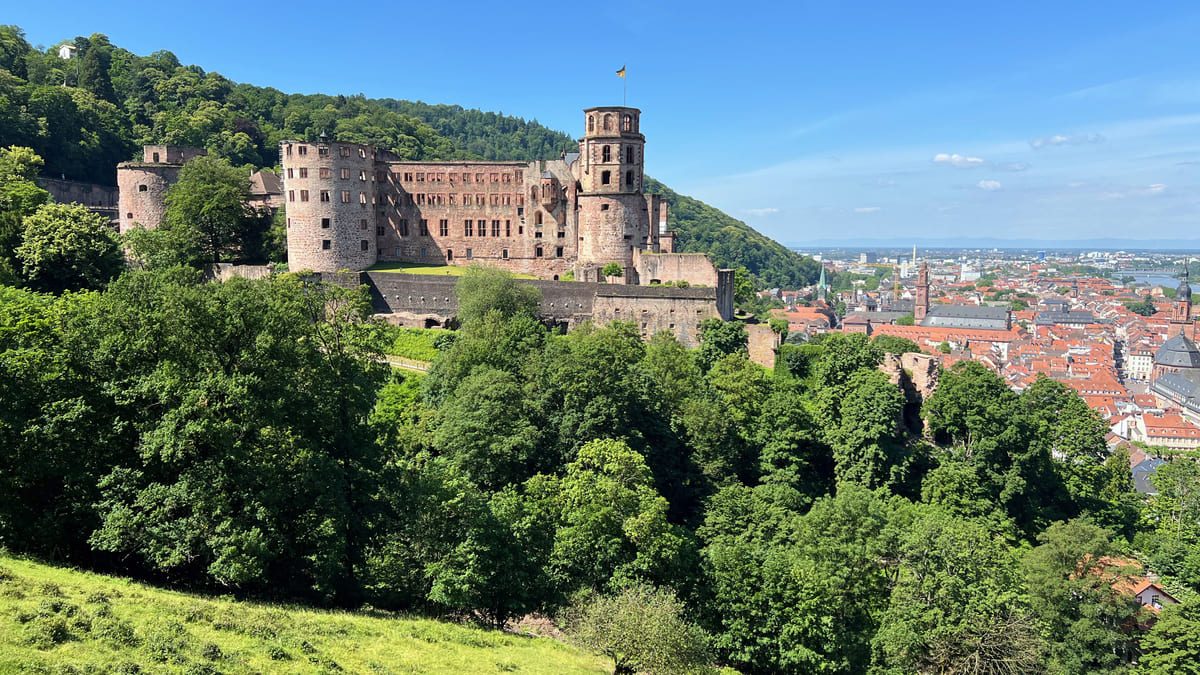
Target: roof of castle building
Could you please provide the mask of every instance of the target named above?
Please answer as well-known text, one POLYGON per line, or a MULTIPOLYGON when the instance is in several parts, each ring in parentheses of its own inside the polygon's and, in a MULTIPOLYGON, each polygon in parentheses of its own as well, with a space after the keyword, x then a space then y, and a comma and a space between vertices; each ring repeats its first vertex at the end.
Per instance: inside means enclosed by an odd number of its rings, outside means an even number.
POLYGON ((1179 334, 1166 341, 1155 354, 1154 364, 1178 368, 1193 368, 1200 369, 1200 351, 1194 343, 1184 335, 1179 334))

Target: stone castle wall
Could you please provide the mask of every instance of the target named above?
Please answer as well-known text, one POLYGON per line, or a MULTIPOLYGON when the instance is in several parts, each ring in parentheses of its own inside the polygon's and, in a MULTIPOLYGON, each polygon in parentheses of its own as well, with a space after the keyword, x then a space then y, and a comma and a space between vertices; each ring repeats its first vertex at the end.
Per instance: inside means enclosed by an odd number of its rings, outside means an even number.
POLYGON ((718 273, 706 255, 701 253, 657 253, 634 250, 633 265, 640 283, 645 284, 669 281, 684 281, 693 286, 717 287, 718 282, 718 273))
POLYGON ((118 187, 89 183, 41 177, 35 179, 38 185, 49 192, 56 203, 76 203, 95 209, 116 209, 119 202, 119 192, 118 187))
MULTIPOLYGON (((713 288, 680 288, 616 285, 543 280, 521 281, 538 288, 542 296, 539 315, 545 320, 573 328, 588 320, 603 324, 616 320, 630 321, 638 327, 643 337, 648 338, 661 331, 670 331, 685 345, 692 347, 699 345, 699 323, 708 318, 724 318, 717 311, 717 290, 713 288)), ((396 316, 398 323, 419 326, 444 325, 454 318, 458 306, 454 291, 458 278, 451 276, 396 274, 383 272, 322 274, 322 278, 346 287, 368 286, 376 313, 396 316)))
POLYGON ((344 143, 331 144, 285 143, 282 148, 283 186, 286 208, 289 267, 294 271, 307 270, 329 272, 343 269, 360 270, 373 265, 377 259, 376 203, 377 199, 376 150, 370 146, 344 143))

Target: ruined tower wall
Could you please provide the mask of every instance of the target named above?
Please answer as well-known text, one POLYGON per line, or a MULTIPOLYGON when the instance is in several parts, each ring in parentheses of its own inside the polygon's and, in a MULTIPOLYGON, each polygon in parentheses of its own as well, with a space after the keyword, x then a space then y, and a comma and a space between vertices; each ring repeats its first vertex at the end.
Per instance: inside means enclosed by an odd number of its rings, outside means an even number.
POLYGON ((154 229, 160 226, 165 215, 165 200, 168 188, 176 182, 182 165, 172 164, 159 164, 140 162, 128 162, 119 164, 117 169, 119 229, 122 235, 137 226, 149 229, 154 229))
POLYGON ((375 149, 370 146, 346 143, 307 143, 283 142, 281 150, 287 223, 288 261, 289 269, 329 272, 342 269, 361 270, 374 264, 377 259, 376 205, 377 197, 375 149))

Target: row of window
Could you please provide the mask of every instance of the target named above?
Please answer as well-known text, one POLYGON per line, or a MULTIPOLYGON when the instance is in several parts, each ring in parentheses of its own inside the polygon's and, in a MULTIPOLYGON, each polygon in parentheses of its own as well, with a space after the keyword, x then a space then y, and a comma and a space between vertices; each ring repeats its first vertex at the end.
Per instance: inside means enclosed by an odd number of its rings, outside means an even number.
POLYGON ((523 194, 503 193, 473 193, 413 193, 411 194, 402 194, 397 197, 389 195, 387 200, 394 204, 413 206, 461 206, 465 207, 506 206, 524 206, 523 194))
MULTIPOLYGON (((305 167, 294 168, 290 167, 286 169, 286 178, 292 179, 297 177, 303 179, 309 177, 309 169, 305 167)), ((318 178, 323 179, 332 179, 332 169, 328 167, 318 167, 318 178)), ((339 169, 339 178, 343 180, 350 180, 352 177, 352 170, 344 167, 339 169)), ((364 182, 368 180, 368 174, 366 170, 359 170, 357 173, 358 180, 364 182)))
POLYGON ((523 178, 523 171, 519 169, 511 173, 505 172, 492 172, 488 173, 480 172, 464 172, 460 173, 454 172, 396 172, 394 175, 396 179, 405 182, 442 182, 448 181, 452 183, 459 180, 464 183, 484 183, 488 179, 493 183, 502 183, 521 182, 523 178))
MULTIPOLYGON (((344 158, 352 157, 352 149, 346 145, 339 147, 339 155, 344 158)), ((297 145, 297 154, 300 156, 307 156, 309 148, 305 145, 297 145)), ((328 147, 318 146, 318 155, 325 158, 329 153, 328 147)), ((292 156, 293 145, 288 144, 285 149, 286 156, 292 156)), ((362 148, 358 148, 357 153, 360 158, 366 158, 366 151, 362 148)))
MULTIPOLYGON (((540 245, 535 248, 534 254, 536 258, 540 258, 545 257, 545 249, 540 245)), ((555 257, 562 258, 564 254, 564 247, 555 247, 555 257)), ((452 249, 446 249, 446 257, 447 261, 454 261, 454 253, 452 249)), ((465 254, 465 259, 474 259, 473 248, 467 248, 465 254)), ((509 259, 509 249, 502 249, 500 258, 505 260, 509 259)), ((424 249, 422 249, 422 255, 424 255, 424 249)))
MULTIPOLYGON (((360 240, 360 251, 364 252, 368 251, 370 246, 368 240, 360 240)), ((325 238, 322 242, 322 250, 331 250, 332 247, 331 240, 325 238)))
MULTIPOLYGON (((608 145, 603 145, 601 149, 601 163, 611 163, 613 155, 612 146, 608 145)), ((625 147, 625 163, 632 164, 635 160, 635 153, 633 144, 625 147)), ((617 154, 620 154, 619 146, 617 146, 617 154)))
MULTIPOLYGON (((621 120, 621 132, 631 132, 634 130, 633 125, 633 117, 629 114, 623 114, 621 120)), ((602 120, 602 128, 606 131, 611 131, 613 126, 613 113, 604 113, 602 120)), ((594 114, 588 116, 588 131, 591 132, 595 131, 596 125, 596 116, 594 114)))
MULTIPOLYGON (((352 203, 352 192, 348 190, 341 190, 340 195, 341 203, 347 204, 352 203)), ((319 190, 319 202, 331 202, 331 191, 327 190, 319 190)), ((365 208, 368 203, 367 193, 360 191, 358 197, 359 203, 361 207, 365 208)), ((309 202, 309 191, 302 188, 299 192, 300 202, 309 202)), ((296 190, 288 190, 288 202, 296 202, 296 190)))
MULTIPOLYGON (((626 170, 624 177, 624 181, 623 185, 629 187, 635 186, 635 178, 633 170, 626 170)), ((611 184, 612 172, 608 170, 601 171, 601 185, 607 185, 611 184)))

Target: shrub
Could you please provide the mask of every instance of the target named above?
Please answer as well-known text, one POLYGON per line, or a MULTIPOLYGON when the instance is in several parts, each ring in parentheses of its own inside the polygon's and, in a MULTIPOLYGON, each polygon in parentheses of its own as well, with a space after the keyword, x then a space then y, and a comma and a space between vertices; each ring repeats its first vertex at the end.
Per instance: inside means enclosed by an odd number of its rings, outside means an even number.
POLYGON ((176 621, 172 621, 152 627, 145 639, 145 649, 153 660, 160 662, 172 662, 179 663, 183 661, 182 654, 189 641, 186 629, 182 624, 176 621))
POLYGON ((73 639, 64 617, 56 615, 49 616, 36 616, 25 624, 25 642, 36 649, 49 649, 73 639))
POLYGON ((135 632, 133 626, 129 622, 113 617, 102 617, 93 622, 92 635, 116 648, 130 648, 137 647, 140 641, 135 632))
POLYGON ((290 660, 291 658, 290 654, 279 645, 271 645, 268 649, 267 653, 270 659, 276 661, 281 661, 290 660))
POLYGON ((224 655, 219 645, 209 642, 210 643, 205 643, 201 649, 201 655, 205 660, 216 661, 223 659, 224 655))

